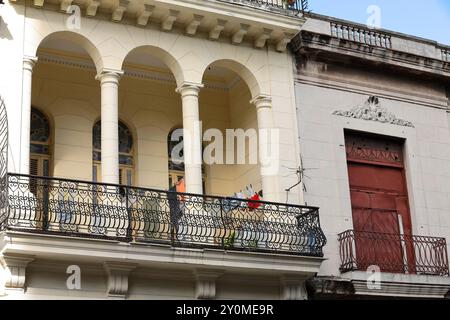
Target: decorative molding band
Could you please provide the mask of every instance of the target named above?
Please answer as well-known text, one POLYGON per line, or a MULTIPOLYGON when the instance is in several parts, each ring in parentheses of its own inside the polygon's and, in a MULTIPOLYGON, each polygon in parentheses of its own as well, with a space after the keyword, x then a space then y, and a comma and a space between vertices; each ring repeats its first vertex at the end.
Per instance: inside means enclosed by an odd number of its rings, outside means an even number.
POLYGON ((386 297, 390 296, 399 297, 419 298, 438 299, 443 299, 450 290, 450 286, 447 281, 439 285, 431 283, 405 283, 382 281, 378 290, 370 290, 367 285, 367 281, 361 280, 351 280, 356 295, 381 296, 386 297))
POLYGON ((311 72, 305 72, 303 71, 299 74, 294 76, 295 83, 304 84, 310 86, 323 88, 369 96, 374 95, 380 98, 401 102, 411 103, 422 106, 430 107, 438 109, 447 109, 448 101, 443 98, 424 95, 418 92, 414 92, 402 91, 395 88, 389 88, 377 85, 350 80, 345 81, 343 78, 333 77, 323 75, 311 72))
POLYGON ((342 59, 348 62, 348 57, 356 58, 365 64, 387 65, 404 71, 409 70, 416 72, 426 73, 441 77, 450 77, 450 70, 448 62, 444 60, 443 54, 436 52, 435 57, 419 55, 398 50, 374 45, 370 46, 370 50, 366 50, 369 45, 364 45, 359 42, 353 41, 343 41, 340 38, 329 35, 325 35, 307 31, 302 31, 291 41, 293 53, 299 57, 304 54, 312 58, 316 56, 315 52, 326 52, 333 54, 333 58, 336 62, 342 59))
POLYGON ((402 126, 410 127, 414 128, 412 122, 397 118, 393 113, 387 111, 387 109, 380 106, 378 97, 371 96, 366 102, 363 106, 357 106, 348 111, 338 110, 333 112, 333 116, 334 115, 352 118, 364 120, 376 121, 378 122, 392 124, 402 126))
POLYGON ((381 140, 368 136, 364 136, 351 134, 347 134, 345 140, 346 155, 348 160, 359 161, 367 161, 387 164, 399 167, 403 167, 403 143, 393 140, 381 140))
POLYGON ((61 65, 59 66, 70 67, 80 69, 93 70, 95 73, 96 69, 94 63, 90 61, 73 60, 65 59, 51 55, 41 55, 43 54, 39 55, 39 62, 50 64, 61 65))
MULTIPOLYGON (((93 62, 89 61, 76 60, 72 60, 52 55, 39 55, 39 62, 73 68, 87 70, 91 71, 96 72, 96 68, 93 62)), ((172 75, 161 72, 153 71, 129 70, 125 70, 123 76, 128 77, 163 83, 167 85, 175 86, 177 85, 175 80, 172 75)), ((217 82, 211 82, 205 83, 204 87, 208 89, 213 90, 227 92, 231 90, 234 86, 242 80, 238 77, 237 77, 228 84, 221 83, 217 82)))

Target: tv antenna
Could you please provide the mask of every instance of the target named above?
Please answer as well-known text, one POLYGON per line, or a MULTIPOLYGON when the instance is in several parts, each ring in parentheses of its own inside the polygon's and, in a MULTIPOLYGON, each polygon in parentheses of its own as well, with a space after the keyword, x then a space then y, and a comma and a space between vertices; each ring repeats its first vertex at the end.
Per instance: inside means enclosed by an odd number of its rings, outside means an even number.
POLYGON ((286 177, 291 176, 295 174, 298 178, 298 181, 293 185, 285 190, 286 192, 286 203, 288 203, 289 192, 294 188, 301 184, 304 192, 308 192, 306 186, 304 182, 305 178, 310 179, 312 178, 304 173, 306 172, 304 171, 315 170, 320 169, 318 168, 304 168, 302 158, 300 158, 301 164, 298 168, 295 168, 283 166, 283 167, 292 171, 292 173, 284 177, 286 177))

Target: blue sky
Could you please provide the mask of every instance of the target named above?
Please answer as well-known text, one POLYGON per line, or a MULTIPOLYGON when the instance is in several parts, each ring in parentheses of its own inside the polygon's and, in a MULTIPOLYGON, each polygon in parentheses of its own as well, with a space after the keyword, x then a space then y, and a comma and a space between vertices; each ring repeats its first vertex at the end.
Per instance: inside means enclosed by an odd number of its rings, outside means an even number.
POLYGON ((353 21, 365 24, 368 18, 367 9, 370 5, 376 5, 380 7, 381 11, 381 27, 386 29, 404 33, 437 41, 444 44, 450 45, 450 0, 309 0, 309 8, 313 12, 353 21))

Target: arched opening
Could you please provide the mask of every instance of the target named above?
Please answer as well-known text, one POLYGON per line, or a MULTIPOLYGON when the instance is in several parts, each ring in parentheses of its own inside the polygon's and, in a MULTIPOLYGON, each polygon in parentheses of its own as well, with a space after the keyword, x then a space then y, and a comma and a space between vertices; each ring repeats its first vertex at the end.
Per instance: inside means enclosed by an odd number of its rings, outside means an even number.
POLYGON ((182 76, 181 70, 176 59, 162 49, 150 46, 143 46, 133 49, 125 58, 123 64, 124 76, 120 79, 119 92, 119 113, 128 119, 133 125, 136 135, 135 147, 140 151, 136 155, 136 174, 140 186, 167 190, 172 184, 170 179, 171 175, 175 183, 177 173, 180 177, 184 170, 183 167, 168 166, 171 160, 168 151, 168 138, 172 128, 176 128, 183 122, 182 115, 181 96, 175 91, 182 76))
POLYGON ((51 51, 58 52, 62 54, 68 54, 72 56, 76 56, 85 60, 91 60, 94 65, 97 72, 101 71, 103 67, 103 61, 99 51, 92 42, 85 37, 77 33, 69 31, 57 31, 46 36, 41 42, 36 51, 36 55, 41 58, 43 51, 51 51))
MULTIPOLYGON (((131 131, 125 123, 119 120, 118 126, 119 138, 118 144, 119 154, 119 184, 122 184, 130 186, 135 184, 134 156, 134 143, 131 131)), ((97 121, 93 127, 92 138, 93 136, 92 142, 93 154, 92 152, 93 167, 92 171, 93 181, 97 182, 101 181, 101 121, 97 121)))
POLYGON ((51 145, 50 122, 45 114, 33 106, 31 109, 30 134, 30 175, 41 176, 51 176, 51 145))
MULTIPOLYGON (((91 161, 92 155, 92 124, 99 115, 100 103, 100 91, 99 82, 95 80, 99 56, 98 52, 90 41, 82 36, 71 32, 57 32, 49 35, 41 42, 37 50, 38 59, 32 74, 32 91, 31 104, 38 106, 41 112, 49 116, 52 122, 51 157, 51 166, 48 173, 55 177, 70 178, 81 180, 91 180, 92 165, 91 161)), ((45 174, 38 163, 38 174, 45 174)), ((31 151, 30 159, 34 160, 36 152, 31 151)), ((33 170, 31 163, 30 172, 33 170)), ((37 144, 33 143, 35 149, 37 144)), ((44 164, 47 160, 42 160, 44 164)))
POLYGON ((248 69, 236 62, 225 60, 220 60, 208 66, 203 76, 203 82, 205 86, 200 95, 200 118, 202 122, 205 144, 204 160, 209 162, 205 165, 210 193, 214 195, 229 196, 241 195, 245 193, 262 193, 262 184, 258 159, 258 127, 256 109, 250 102, 255 93, 260 91, 256 79, 248 69), (222 143, 217 143, 220 138, 222 143))
POLYGON ((203 76, 203 80, 206 81, 210 78, 218 80, 222 82, 227 82, 231 85, 230 80, 237 77, 244 83, 250 94, 251 98, 257 97, 262 94, 263 88, 261 88, 260 83, 254 73, 244 65, 236 61, 228 59, 223 59, 212 62, 204 71, 203 76))

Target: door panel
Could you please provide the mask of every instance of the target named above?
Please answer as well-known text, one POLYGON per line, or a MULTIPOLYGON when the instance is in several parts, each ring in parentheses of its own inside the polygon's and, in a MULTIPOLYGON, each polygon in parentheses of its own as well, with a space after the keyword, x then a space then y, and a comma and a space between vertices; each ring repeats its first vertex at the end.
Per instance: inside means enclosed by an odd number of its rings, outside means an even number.
POLYGON ((381 190, 395 192, 401 194, 406 194, 406 187, 404 182, 403 173, 401 168, 355 163, 348 163, 350 185, 357 188, 375 190, 381 190))
POLYGON ((355 244, 356 248, 356 255, 359 269, 366 270, 370 265, 375 265, 379 266, 381 270, 388 270, 391 272, 403 272, 403 259, 399 228, 396 207, 396 201, 394 196, 368 192, 352 190, 351 194, 354 228, 356 232, 355 244))
POLYGON ((375 261, 382 271, 386 271, 400 273, 404 273, 403 264, 403 257, 402 242, 400 236, 400 231, 397 212, 395 210, 391 211, 380 210, 374 209, 372 212, 372 218, 373 232, 376 234, 374 243, 372 243, 373 249, 375 252, 375 261))
MULTIPOLYGON (((406 195, 403 194, 406 189, 403 176, 402 168, 386 167, 378 165, 349 163, 348 167, 354 229, 356 233, 355 243, 356 255, 359 269, 365 270, 371 265, 378 265, 382 271, 404 273, 404 262, 413 261, 413 248, 407 248, 401 238, 398 215, 402 216, 404 236, 411 235, 410 221, 406 195)), ((408 269, 413 271, 413 265, 409 265, 408 269)))

